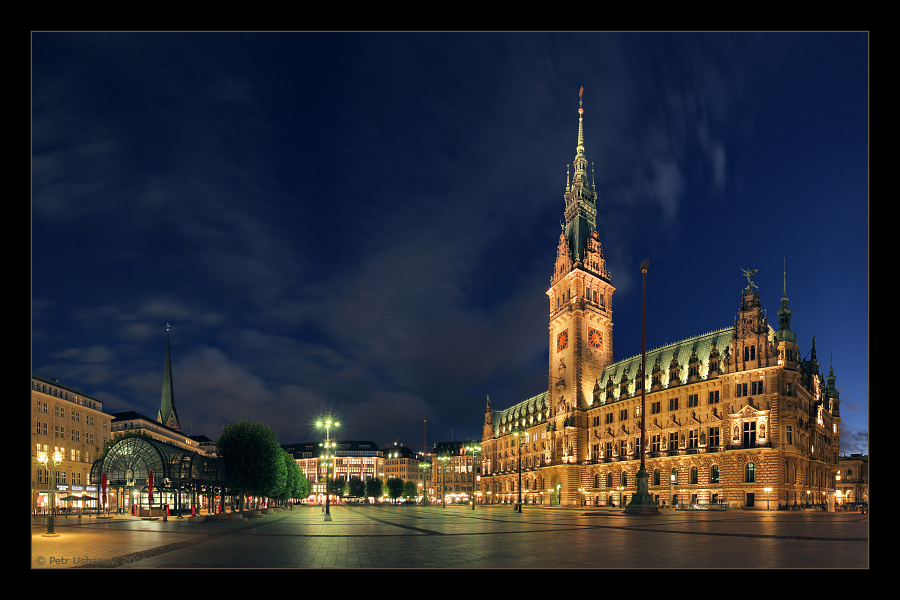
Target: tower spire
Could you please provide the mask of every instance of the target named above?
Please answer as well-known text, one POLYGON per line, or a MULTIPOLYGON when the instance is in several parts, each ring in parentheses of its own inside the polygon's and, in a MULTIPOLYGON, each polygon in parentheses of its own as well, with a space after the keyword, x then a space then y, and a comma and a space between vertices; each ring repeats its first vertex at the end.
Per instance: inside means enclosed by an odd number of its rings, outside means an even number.
POLYGON ((779 329, 777 333, 777 338, 782 341, 786 341, 796 343, 796 335, 791 329, 791 319, 792 311, 788 307, 788 298, 786 292, 786 260, 783 274, 784 280, 783 295, 781 299, 782 305, 777 313, 779 320, 779 329))
POLYGON ((167 322, 166 350, 163 385, 161 403, 158 415, 158 422, 173 429, 180 430, 180 426, 174 404, 174 392, 169 343, 169 333, 170 326, 167 322))
POLYGON ((583 87, 581 87, 579 93, 579 109, 578 140, 576 150, 576 157, 574 162, 575 170, 574 180, 583 183, 587 183, 587 177, 586 173, 587 167, 587 161, 584 154, 583 112, 584 114, 583 103, 583 87))
POLYGON ((587 255, 589 238, 596 229, 596 196, 595 189, 588 177, 588 162, 585 156, 583 114, 583 87, 579 89, 578 128, 578 134, 575 158, 573 162, 574 172, 570 181, 567 172, 567 187, 565 195, 565 232, 569 254, 575 262, 583 261, 587 255))

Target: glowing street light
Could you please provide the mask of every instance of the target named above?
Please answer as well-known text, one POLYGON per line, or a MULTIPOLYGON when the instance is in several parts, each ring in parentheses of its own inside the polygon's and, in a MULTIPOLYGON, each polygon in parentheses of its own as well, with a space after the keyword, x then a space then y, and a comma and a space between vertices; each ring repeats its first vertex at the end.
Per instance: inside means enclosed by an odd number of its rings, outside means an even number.
MULTIPOLYGON (((332 520, 330 513, 330 497, 328 487, 328 465, 329 449, 333 447, 333 444, 330 440, 330 428, 340 426, 339 422, 333 421, 330 414, 328 414, 324 421, 318 421, 316 424, 317 427, 324 427, 326 432, 326 441, 324 445, 325 451, 325 487, 326 503, 325 516, 324 520, 327 522, 332 520)), ((333 453, 331 457, 333 458, 333 453)))
POLYGON ((769 509, 769 494, 772 490, 774 488, 768 487, 767 487, 763 489, 766 492, 767 496, 767 512, 769 509))
POLYGON ((40 452, 38 455, 38 460, 49 472, 48 486, 50 494, 50 507, 47 524, 47 532, 41 537, 56 537, 60 536, 54 532, 55 491, 53 487, 55 479, 54 477, 56 466, 63 461, 63 454, 57 450, 51 455, 47 452, 40 452))

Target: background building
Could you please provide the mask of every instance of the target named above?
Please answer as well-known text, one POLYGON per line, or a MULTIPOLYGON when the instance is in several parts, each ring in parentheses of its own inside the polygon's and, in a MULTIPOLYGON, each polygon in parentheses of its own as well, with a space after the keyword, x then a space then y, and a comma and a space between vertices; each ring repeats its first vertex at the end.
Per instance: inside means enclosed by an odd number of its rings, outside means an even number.
POLYGON ((142 432, 157 440, 170 443, 183 449, 206 454, 214 454, 215 445, 204 436, 190 436, 177 429, 170 428, 156 420, 132 411, 125 411, 110 414, 113 419, 111 430, 115 433, 137 431, 142 432), (202 444, 199 440, 208 440, 202 444))
MULTIPOLYGON (((32 440, 31 450, 32 460, 32 510, 43 511, 48 507, 50 486, 56 490, 57 505, 81 507, 82 502, 60 502, 60 498, 71 495, 88 495, 96 498, 98 490, 89 480, 91 465, 99 456, 102 448, 111 435, 111 416, 103 412, 102 402, 54 379, 32 374, 31 380, 32 440), (64 461, 55 470, 54 481, 50 481, 49 472, 37 459, 42 452, 51 455, 57 450, 63 455, 64 461)), ((96 503, 86 505, 96 507, 96 503)))
MULTIPOLYGON (((327 468, 327 476, 348 481, 355 476, 363 480, 376 477, 384 478, 384 454, 373 441, 338 441, 335 447, 335 464, 327 468)), ((322 453, 323 449, 320 441, 291 444, 282 444, 283 449, 293 456, 304 475, 312 484, 313 493, 317 495, 324 493, 324 483, 326 479, 326 464, 322 453)))
POLYGON ((596 227, 596 187, 589 179, 584 148, 583 111, 580 107, 574 174, 565 192, 565 225, 561 231, 549 290, 548 389, 505 410, 493 410, 488 399, 484 417, 481 492, 499 502, 514 502, 518 499, 520 474, 523 502, 548 505, 624 505, 635 491, 641 443, 646 445, 650 492, 661 504, 722 504, 757 507, 825 502, 827 490, 835 486, 841 421, 833 368, 823 379, 814 341, 803 355, 792 328, 785 282, 776 329, 769 325, 751 269, 743 272, 748 281, 734 307, 710 308, 727 314, 737 307, 734 325, 648 351, 644 374, 640 355, 613 362, 612 284, 596 227), (646 392, 646 436, 642 443, 640 433, 641 385, 646 392))
POLYGON ((836 489, 838 500, 842 503, 868 503, 868 483, 869 479, 868 472, 868 455, 855 454, 848 456, 840 456, 838 474, 836 478, 836 489))
POLYGON ((430 486, 430 466, 426 468, 426 456, 422 453, 418 453, 409 448, 395 444, 383 448, 384 458, 384 481, 393 477, 399 478, 404 481, 411 481, 415 483, 420 494, 430 486))
MULTIPOLYGON (((469 503, 479 489, 482 470, 480 443, 476 439, 452 442, 443 442, 436 445, 433 452, 431 474, 434 491, 433 500, 441 503, 445 498, 449 504, 462 503, 469 503), (478 448, 473 455, 472 447, 478 448)), ((476 499, 480 503, 484 503, 485 499, 476 499)))

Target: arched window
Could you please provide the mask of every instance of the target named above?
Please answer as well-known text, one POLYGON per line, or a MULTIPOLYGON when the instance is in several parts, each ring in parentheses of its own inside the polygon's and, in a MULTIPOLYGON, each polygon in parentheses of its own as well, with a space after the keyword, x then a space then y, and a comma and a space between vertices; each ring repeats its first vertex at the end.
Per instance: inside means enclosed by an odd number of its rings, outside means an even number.
POLYGON ((626 487, 627 485, 627 473, 623 471, 621 475, 621 486, 626 487))
POLYGON ((678 472, 676 467, 671 470, 671 481, 677 483, 678 472))
POLYGON ((697 484, 698 482, 698 470, 696 466, 692 466, 690 470, 690 483, 693 484, 697 484))
POLYGON ((719 465, 712 465, 710 473, 710 483, 719 483, 719 465))
POLYGON ((745 483, 755 483, 755 464, 752 462, 748 462, 745 467, 745 483))
POLYGON ((613 486, 613 477, 612 473, 608 473, 607 476, 607 488, 612 488, 613 486))
POLYGON ((594 479, 594 488, 599 488, 600 486, 600 479, 599 474, 595 474, 594 479))
POLYGON ((655 469, 654 471, 653 478, 653 485, 657 485, 656 486, 660 485, 660 473, 659 469, 655 469))

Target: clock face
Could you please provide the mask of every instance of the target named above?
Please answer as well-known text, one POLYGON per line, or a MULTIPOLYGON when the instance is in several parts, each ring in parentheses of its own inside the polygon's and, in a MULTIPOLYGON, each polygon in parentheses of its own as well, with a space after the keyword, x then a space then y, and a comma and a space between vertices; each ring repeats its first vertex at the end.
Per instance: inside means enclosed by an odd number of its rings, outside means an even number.
POLYGON ((565 329, 557 335, 557 350, 561 351, 567 348, 568 344, 568 329, 565 329))
POLYGON ((603 339, 602 332, 593 328, 588 327, 588 339, 589 345, 593 348, 598 349, 602 349, 603 345, 603 339))

